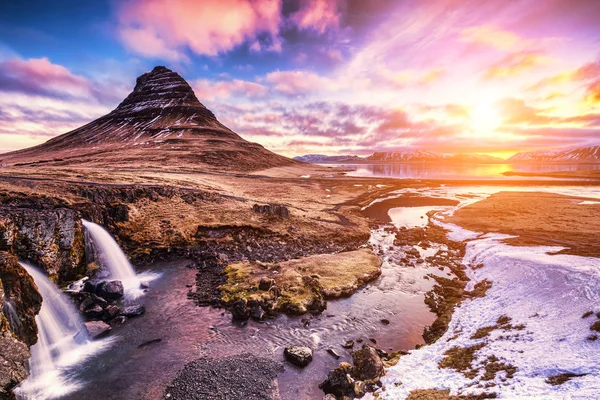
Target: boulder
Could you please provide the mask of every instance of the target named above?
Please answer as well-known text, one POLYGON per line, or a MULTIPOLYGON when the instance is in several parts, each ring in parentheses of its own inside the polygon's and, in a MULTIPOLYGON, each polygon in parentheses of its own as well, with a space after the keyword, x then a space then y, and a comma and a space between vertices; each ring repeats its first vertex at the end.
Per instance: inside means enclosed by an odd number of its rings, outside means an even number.
POLYGON ((304 367, 308 365, 312 360, 312 351, 309 347, 301 345, 292 345, 284 349, 284 355, 287 361, 295 365, 300 367, 304 367))
POLYGON ((352 357, 353 357, 354 369, 353 376, 359 380, 375 382, 376 381, 385 374, 384 365, 376 349, 368 345, 364 345, 362 349, 353 352, 352 357))
POLYGON ((254 204, 253 211, 259 213, 271 216, 274 216, 284 218, 289 218, 290 214, 288 208, 282 205, 277 204, 269 205, 262 205, 254 204))
POLYGON ((124 307, 122 311, 121 312, 122 315, 128 317, 132 317, 139 316, 145 313, 146 309, 144 305, 132 305, 130 306, 124 307))
POLYGON ((349 363, 343 362, 336 368, 329 372, 327 379, 318 386, 327 394, 332 394, 339 397, 346 396, 354 395, 354 381, 351 375, 353 368, 349 363))
POLYGON ((121 309, 116 305, 108 305, 104 310, 102 317, 102 319, 106 321, 111 320, 115 318, 121 314, 121 309))
POLYGON ((84 324, 89 337, 93 339, 97 339, 106 336, 112 330, 111 326, 101 321, 89 321, 84 324))
POLYGON ((118 280, 111 281, 106 281, 102 282, 97 286, 96 293, 100 296, 106 299, 111 300, 117 300, 122 298, 124 294, 124 290, 122 282, 118 280))
POLYGON ((264 319, 266 314, 262 307, 259 305, 254 305, 251 310, 250 315, 252 319, 260 321, 264 319))
POLYGON ((247 303, 245 299, 239 299, 233 303, 231 308, 232 318, 239 321, 247 321, 250 317, 250 311, 248 310, 247 303))

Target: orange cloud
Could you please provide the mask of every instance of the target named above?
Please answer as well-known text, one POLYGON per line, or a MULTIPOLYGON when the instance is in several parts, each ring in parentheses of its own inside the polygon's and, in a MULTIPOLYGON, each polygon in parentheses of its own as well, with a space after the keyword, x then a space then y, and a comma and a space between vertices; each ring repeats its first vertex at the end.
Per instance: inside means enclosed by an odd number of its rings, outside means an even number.
POLYGON ((484 75, 485 79, 505 78, 521 74, 529 71, 537 66, 547 64, 551 59, 540 53, 523 51, 525 52, 512 53, 508 55, 488 68, 484 75))
POLYGON ((495 28, 495 27, 487 25, 473 27, 467 28, 461 31, 460 36, 460 40, 464 42, 482 45, 486 45, 491 46, 500 50, 509 51, 513 51, 518 49, 522 49, 526 41, 518 35, 511 32, 495 28))

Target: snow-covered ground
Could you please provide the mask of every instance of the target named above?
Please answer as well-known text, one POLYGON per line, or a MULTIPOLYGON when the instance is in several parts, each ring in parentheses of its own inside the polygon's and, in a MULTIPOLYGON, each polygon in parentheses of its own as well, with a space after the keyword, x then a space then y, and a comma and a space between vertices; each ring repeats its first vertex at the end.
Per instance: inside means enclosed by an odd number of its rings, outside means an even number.
MULTIPOLYGON (((496 393, 500 399, 600 399, 600 340, 587 340, 594 334, 589 327, 598 319, 595 314, 582 318, 583 314, 590 311, 600 312, 600 259, 568 255, 549 255, 562 248, 545 246, 531 247, 515 247, 500 242, 509 236, 496 234, 482 235, 451 225, 445 225, 451 232, 451 238, 455 240, 472 239, 468 242, 464 262, 472 266, 483 264, 481 268, 469 269, 470 287, 486 278, 493 284, 484 297, 464 301, 456 310, 449 328, 445 335, 432 345, 423 347, 401 358, 398 364, 390 369, 382 381, 386 389, 378 394, 380 399, 404 399, 414 389, 448 389, 453 394, 496 393), (485 344, 476 353, 472 365, 477 372, 472 380, 452 369, 438 367, 446 351, 456 346, 465 348, 479 344, 485 344), (516 367, 514 377, 507 379, 505 372, 498 372, 493 380, 483 381, 484 365, 489 356, 494 356, 502 363, 516 367), (497 325, 498 318, 504 315, 510 317, 512 326, 525 325, 522 329, 504 329, 499 327, 480 339, 471 338, 479 328, 497 325), (555 387, 547 382, 548 377, 565 373, 581 375, 555 387)), ((598 197, 598 189, 576 191, 579 196, 598 197)), ((438 195, 458 195, 453 188, 438 188, 438 195)), ((480 194, 473 199, 465 198, 461 206, 492 193, 476 190, 480 194)), ((551 188, 556 192, 575 194, 575 190, 568 188, 551 188)), ((506 188, 494 188, 497 192, 506 188)))

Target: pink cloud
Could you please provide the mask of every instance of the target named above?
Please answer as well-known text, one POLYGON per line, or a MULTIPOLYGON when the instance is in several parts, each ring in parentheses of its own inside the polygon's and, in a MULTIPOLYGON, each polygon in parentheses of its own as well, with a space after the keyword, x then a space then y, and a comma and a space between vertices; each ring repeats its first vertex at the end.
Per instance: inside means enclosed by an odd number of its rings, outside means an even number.
POLYGON ((233 95, 241 95, 246 96, 249 98, 258 98, 265 97, 268 93, 268 89, 266 86, 253 82, 240 80, 222 81, 210 81, 201 79, 193 82, 192 85, 197 96, 201 101, 206 99, 211 100, 217 98, 225 98, 230 97, 233 95))
POLYGON ((341 14, 340 5, 340 1, 336 0, 301 0, 300 5, 300 9, 290 16, 290 21, 294 23, 300 29, 310 29, 322 34, 327 30, 339 27, 341 14))
POLYGON ((54 64, 46 58, 34 58, 26 60, 13 58, 0 62, 0 91, 18 93, 64 99, 69 98, 80 98, 93 99, 103 102, 112 102, 119 99, 122 93, 116 93, 113 87, 109 91, 103 86, 95 83, 82 76, 75 74, 62 65, 54 64))
POLYGON ((322 89, 333 89, 335 85, 330 79, 309 71, 297 70, 293 71, 275 71, 266 75, 265 79, 268 83, 272 84, 275 91, 288 96, 304 95, 322 89))
POLYGON ((279 26, 281 22, 281 2, 272 0, 205 0, 201 1, 189 0, 134 0, 127 2, 123 2, 118 11, 119 27, 119 36, 126 46, 135 53, 151 57, 161 57, 172 60, 180 60, 182 51, 187 48, 198 54, 203 54, 213 56, 230 50, 246 42, 250 42, 254 50, 280 50, 279 26), (256 39, 258 35, 264 35, 267 39, 260 42, 256 39))

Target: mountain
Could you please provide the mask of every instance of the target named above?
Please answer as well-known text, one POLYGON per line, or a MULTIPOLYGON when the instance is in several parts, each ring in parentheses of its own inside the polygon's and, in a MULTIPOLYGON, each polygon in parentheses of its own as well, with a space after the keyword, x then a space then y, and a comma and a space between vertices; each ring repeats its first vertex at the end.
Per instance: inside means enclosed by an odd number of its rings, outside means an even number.
POLYGON ((445 157, 443 154, 417 150, 407 150, 409 151, 387 152, 376 152, 365 159, 366 161, 377 162, 392 162, 390 163, 399 162, 422 162, 443 161, 445 157))
POLYGON ((363 158, 355 155, 351 155, 331 156, 319 154, 309 154, 307 155, 294 157, 293 159, 297 161, 305 162, 310 163, 331 163, 352 162, 363 161, 363 158))
POLYGON ((597 146, 590 146, 566 150, 521 152, 514 155, 507 160, 509 162, 570 162, 574 163, 583 162, 587 162, 600 163, 600 146, 596 145, 597 146))
POLYGON ((70 132, 66 133, 34 147, 0 155, 0 163, 17 164, 43 163, 50 165, 67 165, 74 164, 87 166, 136 167, 146 166, 156 168, 178 166, 190 168, 249 171, 297 163, 267 150, 259 144, 248 142, 219 122, 213 113, 199 101, 188 83, 178 74, 163 66, 157 66, 153 70, 138 77, 134 89, 112 112, 70 132))

